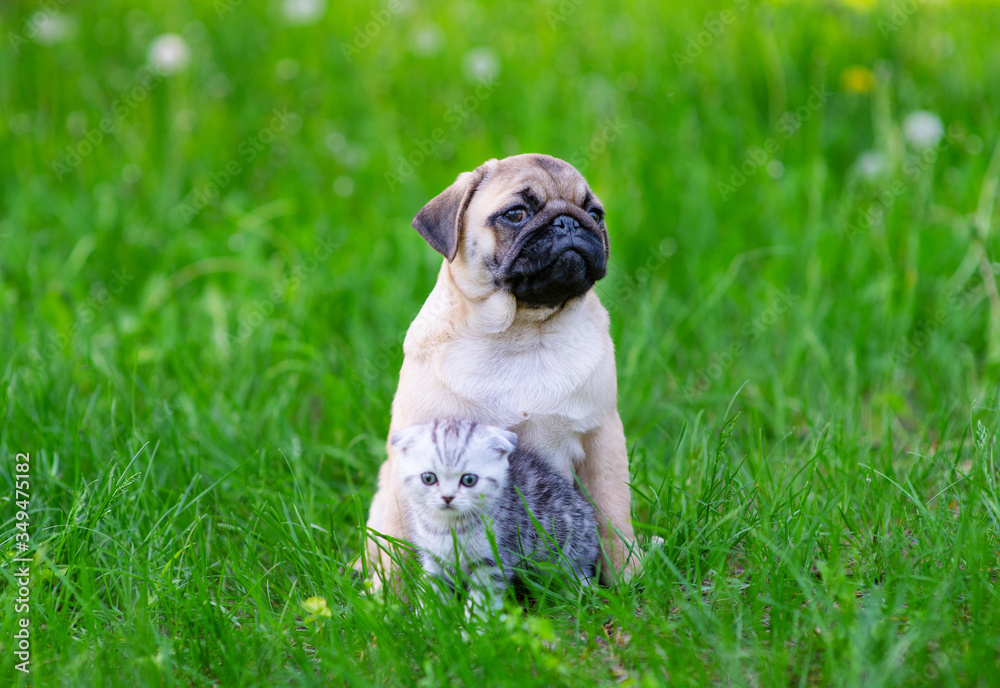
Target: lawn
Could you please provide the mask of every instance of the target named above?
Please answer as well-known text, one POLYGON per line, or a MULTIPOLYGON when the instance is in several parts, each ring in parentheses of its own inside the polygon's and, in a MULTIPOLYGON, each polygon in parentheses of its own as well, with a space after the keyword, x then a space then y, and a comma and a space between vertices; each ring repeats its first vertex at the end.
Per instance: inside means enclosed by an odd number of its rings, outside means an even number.
POLYGON ((1000 388, 1000 246, 996 218, 1000 152, 1000 8, 990 3, 716 1, 686 9, 654 2, 338 3, 313 0, 166 2, 31 0, 0 5, 0 608, 0 686, 629 685, 654 686, 1000 686, 1000 388), (441 259, 409 226, 413 215, 460 172, 517 152, 546 152, 576 164, 605 203, 611 236, 610 274, 596 287, 610 313, 644 573, 626 586, 579 591, 534 579, 499 618, 469 622, 457 604, 429 603, 417 611, 393 594, 372 598, 350 570, 382 458, 405 330, 433 285, 441 259), (29 675, 17 653, 26 619, 29 675))

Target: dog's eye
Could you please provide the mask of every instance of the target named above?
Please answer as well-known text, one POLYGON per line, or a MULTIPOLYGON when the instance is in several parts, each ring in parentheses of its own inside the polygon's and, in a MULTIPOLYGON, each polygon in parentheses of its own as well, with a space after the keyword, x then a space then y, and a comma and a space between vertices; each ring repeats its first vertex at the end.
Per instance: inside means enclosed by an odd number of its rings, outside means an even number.
POLYGON ((470 487, 474 486, 478 482, 478 477, 473 474, 465 474, 461 477, 460 481, 463 486, 470 487))
POLYGON ((426 485, 432 485, 436 483, 437 479, 436 475, 432 472, 426 472, 421 475, 422 482, 426 485))
POLYGON ((596 208, 592 208, 592 209, 588 211, 590 216, 598 223, 602 222, 603 217, 603 213, 600 209, 596 208))
POLYGON ((522 207, 517 207, 506 211, 503 215, 504 219, 514 224, 522 223, 528 216, 528 213, 526 209, 522 207))

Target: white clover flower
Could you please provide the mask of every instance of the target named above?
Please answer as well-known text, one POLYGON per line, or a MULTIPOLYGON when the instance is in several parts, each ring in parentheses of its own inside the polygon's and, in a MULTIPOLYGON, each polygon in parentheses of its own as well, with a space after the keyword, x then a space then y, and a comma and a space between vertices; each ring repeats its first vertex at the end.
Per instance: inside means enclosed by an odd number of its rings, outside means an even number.
POLYGON ((492 81, 500 74, 500 63, 499 59, 493 51, 485 47, 471 49, 463 58, 463 68, 466 75, 470 78, 477 81, 492 81))
POLYGON ((334 131, 327 135, 325 139, 325 144, 328 150, 333 153, 339 153, 345 149, 346 145, 346 138, 342 133, 334 131))
POLYGON ((869 180, 879 177, 887 169, 887 162, 886 158, 882 153, 872 150, 868 150, 861 153, 854 164, 855 171, 862 177, 869 180))
POLYGON ((418 29, 413 35, 412 40, 413 52, 417 55, 427 57, 438 53, 443 48, 445 40, 444 34, 440 28, 433 24, 428 24, 418 29))
POLYGON ((291 58, 285 58, 276 63, 276 72, 278 77, 283 80, 289 80, 295 77, 298 73, 300 69, 299 63, 295 60, 291 58))
POLYGON ((326 0, 284 0, 282 9, 285 20, 290 24, 297 25, 307 25, 314 24, 321 20, 326 10, 326 0))
POLYGON ((67 16, 58 12, 40 11, 33 14, 29 19, 27 33, 34 41, 42 45, 54 45, 67 39, 75 28, 73 23, 67 16))
POLYGON ((190 50, 186 42, 180 35, 168 33, 160 35, 152 41, 148 50, 147 58, 151 66, 161 74, 172 74, 182 71, 190 61, 190 50))
POLYGON ((348 197, 353 194, 355 187, 354 181, 351 177, 344 175, 335 178, 333 185, 333 189, 336 194, 341 197, 348 197))
POLYGON ((903 131, 904 137, 914 148, 928 148, 936 145, 944 135, 944 128, 940 117, 934 113, 927 111, 916 111, 909 114, 903 121, 903 131))

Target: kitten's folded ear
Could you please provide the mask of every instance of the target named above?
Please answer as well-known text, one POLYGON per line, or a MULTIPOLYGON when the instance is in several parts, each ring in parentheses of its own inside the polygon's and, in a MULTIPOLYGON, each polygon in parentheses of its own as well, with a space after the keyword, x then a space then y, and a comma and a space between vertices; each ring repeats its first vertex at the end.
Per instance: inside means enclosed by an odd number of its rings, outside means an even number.
POLYGON ((516 448, 518 444, 518 438, 515 433, 498 428, 491 428, 490 436, 487 443, 487 447, 500 453, 502 458, 508 457, 516 448))
POLYGON ((420 434, 423 430, 423 426, 417 425, 404 428, 393 432, 390 438, 390 443, 401 452, 405 452, 414 447, 420 434))

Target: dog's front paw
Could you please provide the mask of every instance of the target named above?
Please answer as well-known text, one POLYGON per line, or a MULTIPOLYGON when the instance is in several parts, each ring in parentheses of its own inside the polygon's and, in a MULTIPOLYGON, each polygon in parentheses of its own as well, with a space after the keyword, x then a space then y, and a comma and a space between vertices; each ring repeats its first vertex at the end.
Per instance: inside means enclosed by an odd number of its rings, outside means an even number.
POLYGON ((642 553, 635 541, 627 541, 616 538, 610 561, 604 559, 601 572, 601 582, 606 585, 611 586, 622 584, 628 584, 642 572, 642 553))
POLYGON ((619 568, 618 582, 625 584, 630 582, 642 572, 643 568, 641 559, 637 553, 632 553, 626 560, 621 568, 619 568))

